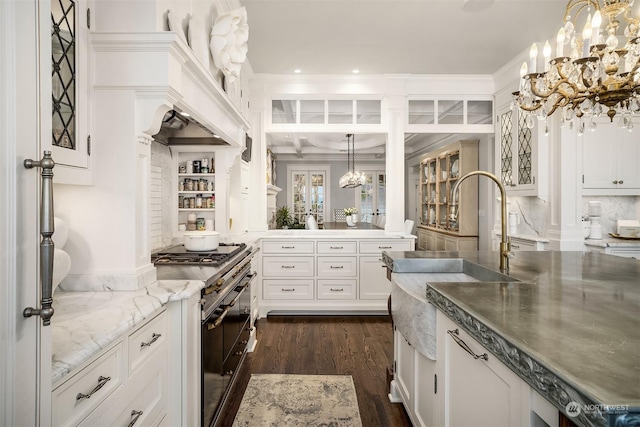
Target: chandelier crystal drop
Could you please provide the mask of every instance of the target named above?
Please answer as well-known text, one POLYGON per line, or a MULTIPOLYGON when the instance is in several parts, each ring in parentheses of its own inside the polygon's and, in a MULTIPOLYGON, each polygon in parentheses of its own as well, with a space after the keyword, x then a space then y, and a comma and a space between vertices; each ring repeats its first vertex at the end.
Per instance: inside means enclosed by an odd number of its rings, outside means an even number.
POLYGON ((354 188, 366 184, 366 175, 364 172, 355 170, 355 136, 352 134, 347 134, 347 172, 339 179, 339 186, 342 188, 354 188))
POLYGON ((585 121, 593 124, 589 130, 595 130, 594 118, 606 114, 612 123, 615 115, 620 114, 619 126, 631 130, 633 126, 631 117, 640 116, 640 12, 632 13, 632 8, 635 0, 570 0, 566 7, 563 24, 556 36, 555 58, 551 57, 551 46, 546 41, 543 50, 544 65, 538 68, 538 48, 535 42, 531 47, 529 63, 524 62, 520 71, 520 90, 513 93, 513 106, 518 106, 527 116, 526 121, 528 125, 534 122, 533 118, 545 119, 557 110, 562 111, 562 124, 577 117, 579 131, 584 131, 585 121))

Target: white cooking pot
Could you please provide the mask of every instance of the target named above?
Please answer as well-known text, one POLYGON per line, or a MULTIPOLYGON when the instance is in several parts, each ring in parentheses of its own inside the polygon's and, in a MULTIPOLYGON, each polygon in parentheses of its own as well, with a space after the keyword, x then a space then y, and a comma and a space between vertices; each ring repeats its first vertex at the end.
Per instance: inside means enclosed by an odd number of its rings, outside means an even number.
POLYGON ((217 249, 219 245, 219 233, 215 231, 193 231, 184 233, 184 245, 186 250, 191 251, 209 251, 217 249))

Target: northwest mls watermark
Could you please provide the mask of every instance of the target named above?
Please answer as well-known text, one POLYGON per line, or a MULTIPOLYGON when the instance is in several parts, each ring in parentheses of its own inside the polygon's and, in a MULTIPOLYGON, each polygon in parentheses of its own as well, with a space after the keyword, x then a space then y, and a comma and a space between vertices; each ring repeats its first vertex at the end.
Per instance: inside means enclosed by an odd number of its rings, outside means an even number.
POLYGON ((580 404, 574 401, 572 401, 567 404, 565 408, 566 412, 569 417, 578 417, 581 413, 588 414, 600 414, 604 413, 609 414, 625 414, 629 412, 629 405, 615 405, 593 404, 580 404))

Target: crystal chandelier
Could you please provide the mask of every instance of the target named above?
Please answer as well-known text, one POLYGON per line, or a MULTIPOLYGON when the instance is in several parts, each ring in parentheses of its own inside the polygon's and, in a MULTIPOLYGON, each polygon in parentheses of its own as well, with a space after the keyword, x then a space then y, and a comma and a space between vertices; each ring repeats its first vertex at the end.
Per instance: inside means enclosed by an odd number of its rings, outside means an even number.
POLYGON ((577 117, 579 134, 583 133, 586 120, 590 130, 596 130, 594 118, 606 114, 613 123, 614 116, 619 113, 619 125, 631 131, 633 126, 631 116, 640 114, 640 39, 639 28, 640 14, 633 18, 631 8, 635 0, 603 0, 604 5, 600 6, 600 0, 570 0, 565 10, 564 24, 557 33, 555 58, 551 59, 552 50, 548 40, 543 47, 544 69, 538 69, 538 50, 535 42, 531 47, 529 65, 525 61, 521 68, 520 90, 513 93, 513 108, 518 107, 524 111, 527 127, 534 128, 534 117, 545 121, 545 133, 547 133, 546 118, 559 109, 561 113, 562 123, 568 122, 569 126, 573 125, 572 118, 577 117), (576 25, 585 22, 581 35, 576 33, 576 25), (623 26, 617 18, 624 18, 623 26), (617 32, 622 26, 623 35, 617 32))
POLYGON ((339 179, 339 186, 342 188, 354 188, 366 184, 366 176, 363 172, 355 170, 355 138, 353 134, 347 134, 347 172, 339 179))

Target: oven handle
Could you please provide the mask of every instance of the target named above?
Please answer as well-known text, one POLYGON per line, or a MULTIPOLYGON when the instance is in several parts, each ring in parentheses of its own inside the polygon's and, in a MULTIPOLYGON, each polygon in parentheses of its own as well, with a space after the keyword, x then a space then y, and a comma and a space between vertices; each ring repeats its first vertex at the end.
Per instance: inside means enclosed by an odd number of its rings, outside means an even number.
POLYGON ((211 330, 216 328, 217 327, 221 324, 223 320, 231 309, 231 305, 227 305, 224 310, 215 321, 211 322, 207 322, 207 330, 211 330))
POLYGON ((246 289, 249 285, 254 276, 255 275, 247 274, 242 280, 240 284, 233 290, 238 293, 238 295, 227 305, 231 307, 235 305, 240 298, 242 294, 246 289))

